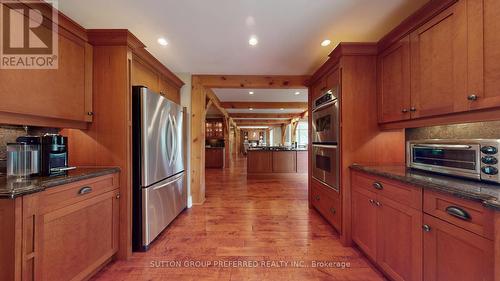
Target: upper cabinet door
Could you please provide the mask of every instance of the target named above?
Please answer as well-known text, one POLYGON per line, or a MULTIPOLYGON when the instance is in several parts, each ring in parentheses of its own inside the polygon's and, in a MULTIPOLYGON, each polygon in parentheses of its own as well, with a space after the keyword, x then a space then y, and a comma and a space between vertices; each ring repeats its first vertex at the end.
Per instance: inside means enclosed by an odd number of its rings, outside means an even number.
POLYGON ((378 61, 378 116, 380 123, 405 120, 410 118, 410 44, 409 36, 407 36, 380 54, 378 61))
POLYGON ((156 93, 160 93, 159 76, 155 70, 150 67, 146 64, 134 57, 132 68, 132 84, 135 86, 142 86, 146 87, 152 91, 156 93))
POLYGON ((464 106, 461 97, 466 96, 467 88, 467 12, 465 0, 461 0, 456 3, 410 34, 412 101, 411 114, 413 118, 445 114, 463 110, 464 106))
POLYGON ((469 104, 467 109, 480 109, 498 107, 500 106, 500 33, 500 1, 496 0, 484 0, 480 1, 468 1, 469 50, 469 72, 468 70, 469 83, 468 92, 460 99, 469 104))
POLYGON ((20 114, 29 116, 53 118, 70 121, 92 122, 92 46, 80 38, 60 27, 59 33, 53 35, 58 37, 58 69, 29 69, 25 70, 13 69, 9 70, 5 69, 0 70, 0 112, 20 114))

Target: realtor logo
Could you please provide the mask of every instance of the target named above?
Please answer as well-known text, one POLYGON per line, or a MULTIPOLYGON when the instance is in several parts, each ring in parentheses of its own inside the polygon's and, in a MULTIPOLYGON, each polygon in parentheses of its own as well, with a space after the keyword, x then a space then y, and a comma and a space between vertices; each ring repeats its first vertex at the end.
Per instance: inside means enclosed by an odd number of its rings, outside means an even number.
POLYGON ((58 65, 58 14, 56 1, 44 1, 34 0, 28 1, 0 0, 0 69, 56 69, 58 65))

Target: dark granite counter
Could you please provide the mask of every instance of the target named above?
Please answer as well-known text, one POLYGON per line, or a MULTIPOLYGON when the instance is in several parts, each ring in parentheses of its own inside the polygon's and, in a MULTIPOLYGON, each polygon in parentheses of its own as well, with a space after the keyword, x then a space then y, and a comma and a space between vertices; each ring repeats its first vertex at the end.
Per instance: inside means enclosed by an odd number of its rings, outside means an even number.
POLYGON ((500 185, 496 184, 465 179, 431 173, 407 168, 403 165, 397 166, 368 166, 353 164, 351 169, 365 172, 371 174, 388 178, 421 187, 431 189, 436 191, 443 192, 462 198, 481 202, 485 206, 500 211, 500 185))
POLYGON ((35 177, 28 179, 18 179, 8 178, 5 176, 0 176, 0 199, 11 199, 28 194, 39 192, 49 188, 74 182, 82 180, 119 172, 120 168, 94 168, 83 167, 68 171, 67 175, 48 177, 35 177))

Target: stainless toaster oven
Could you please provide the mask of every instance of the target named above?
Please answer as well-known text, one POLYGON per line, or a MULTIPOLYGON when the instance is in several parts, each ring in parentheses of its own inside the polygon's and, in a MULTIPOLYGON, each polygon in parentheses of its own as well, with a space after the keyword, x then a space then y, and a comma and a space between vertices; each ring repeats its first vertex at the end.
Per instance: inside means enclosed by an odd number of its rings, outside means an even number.
POLYGON ((407 163, 407 167, 433 172, 479 180, 495 182, 500 184, 499 165, 498 161, 499 157, 500 139, 458 139, 454 140, 444 139, 432 139, 430 140, 407 141, 407 155, 406 159, 407 163))

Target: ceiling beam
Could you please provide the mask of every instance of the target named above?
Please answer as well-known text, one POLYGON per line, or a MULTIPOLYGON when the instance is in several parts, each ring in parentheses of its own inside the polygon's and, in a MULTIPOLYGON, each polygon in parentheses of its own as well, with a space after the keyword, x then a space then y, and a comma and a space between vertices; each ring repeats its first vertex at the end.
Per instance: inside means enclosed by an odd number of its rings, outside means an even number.
POLYGON ((221 105, 223 108, 244 109, 252 108, 257 109, 278 109, 282 108, 289 109, 307 109, 309 103, 305 102, 221 102, 221 105))
POLYGON ((297 116, 297 113, 247 113, 229 113, 230 117, 235 118, 233 119, 244 118, 260 118, 264 119, 269 118, 285 118, 289 119, 293 118, 297 116))
POLYGON ((236 124, 239 126, 257 126, 259 125, 264 126, 275 125, 288 124, 289 122, 289 120, 235 120, 236 124))
POLYGON ((211 88, 238 88, 259 89, 257 88, 266 89, 281 89, 304 88, 311 76, 290 76, 272 75, 268 76, 254 75, 194 75, 199 78, 204 87, 211 88))

